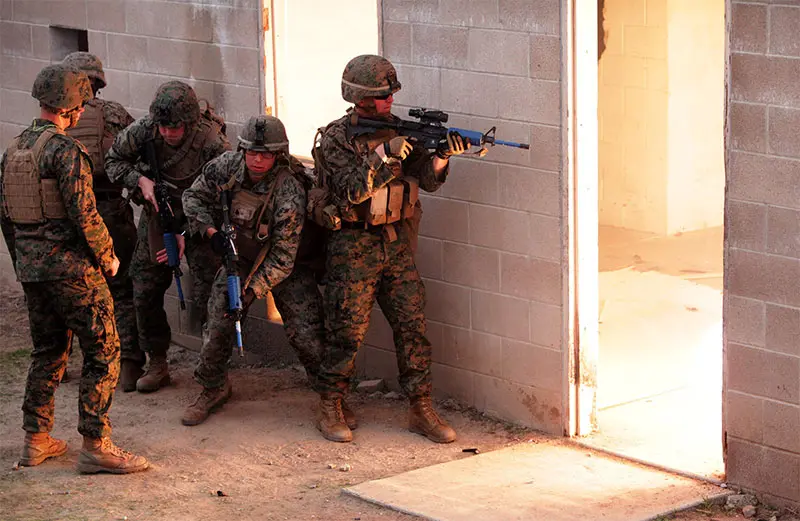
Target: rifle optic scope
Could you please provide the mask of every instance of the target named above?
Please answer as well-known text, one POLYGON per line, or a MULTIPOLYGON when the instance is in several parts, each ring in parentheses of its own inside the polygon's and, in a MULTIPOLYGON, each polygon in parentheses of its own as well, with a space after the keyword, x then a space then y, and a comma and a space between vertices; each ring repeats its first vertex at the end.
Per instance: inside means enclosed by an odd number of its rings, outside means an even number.
POLYGON ((430 110, 423 108, 413 108, 409 110, 409 116, 423 120, 434 122, 439 122, 443 123, 448 121, 450 115, 440 110, 430 110))

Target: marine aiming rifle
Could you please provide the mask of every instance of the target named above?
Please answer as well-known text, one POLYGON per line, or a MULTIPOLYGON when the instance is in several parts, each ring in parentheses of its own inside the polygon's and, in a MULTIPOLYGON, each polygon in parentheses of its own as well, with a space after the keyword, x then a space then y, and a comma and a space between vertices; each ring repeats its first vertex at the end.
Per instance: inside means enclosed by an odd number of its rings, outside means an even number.
POLYGON ((154 143, 150 140, 145 146, 146 159, 150 168, 154 183, 154 192, 158 209, 158 215, 163 234, 163 240, 167 255, 167 264, 173 271, 175 281, 181 309, 186 309, 180 278, 182 274, 176 235, 180 234, 175 216, 170 203, 169 189, 161 174, 156 155, 154 143))
POLYGON ((235 322, 236 343, 240 356, 244 356, 241 327, 243 308, 241 296, 241 282, 237 267, 238 257, 235 242, 236 232, 230 221, 230 190, 222 190, 221 195, 223 222, 222 229, 216 233, 221 233, 225 240, 225 267, 227 275, 228 307, 228 316, 235 322))
POLYGON ((442 124, 448 121, 450 115, 440 110, 433 110, 422 108, 411 108, 408 115, 420 121, 405 120, 398 118, 392 121, 365 118, 353 114, 347 127, 346 135, 348 140, 361 135, 374 133, 378 129, 393 129, 400 135, 405 136, 419 143, 428 150, 437 150, 446 143, 446 139, 449 132, 457 132, 464 138, 469 140, 470 145, 479 146, 484 150, 486 145, 500 145, 524 149, 530 149, 529 144, 500 140, 495 138, 496 130, 494 126, 485 133, 478 131, 453 127, 446 127, 442 124))

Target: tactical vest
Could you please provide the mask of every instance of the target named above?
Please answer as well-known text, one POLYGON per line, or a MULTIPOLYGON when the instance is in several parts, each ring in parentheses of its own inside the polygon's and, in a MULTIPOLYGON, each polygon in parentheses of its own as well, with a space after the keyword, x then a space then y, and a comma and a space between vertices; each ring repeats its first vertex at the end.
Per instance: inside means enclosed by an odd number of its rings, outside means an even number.
POLYGON ((104 163, 106 154, 113 144, 115 136, 106 128, 103 102, 95 98, 87 103, 77 125, 67 130, 67 134, 76 139, 86 148, 93 165, 93 188, 95 193, 105 193, 122 195, 122 188, 114 185, 105 174, 104 163))
POLYGON ((6 163, 3 173, 3 201, 5 214, 14 224, 40 224, 52 219, 67 219, 66 210, 58 186, 58 179, 42 179, 39 170, 42 152, 48 141, 56 134, 65 134, 55 126, 48 126, 42 133, 31 148, 20 148, 20 136, 15 137, 6 152, 6 163))
POLYGON ((156 139, 156 154, 160 161, 162 179, 167 182, 171 197, 179 201, 184 190, 190 187, 204 165, 202 155, 206 143, 221 131, 218 124, 202 116, 197 125, 178 150, 173 151, 162 139, 156 139))

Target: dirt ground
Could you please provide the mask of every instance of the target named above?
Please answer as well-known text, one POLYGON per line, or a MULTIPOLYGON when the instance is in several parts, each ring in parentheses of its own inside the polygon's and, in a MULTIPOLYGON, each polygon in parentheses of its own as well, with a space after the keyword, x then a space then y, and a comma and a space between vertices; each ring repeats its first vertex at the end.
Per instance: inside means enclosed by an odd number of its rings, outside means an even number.
MULTIPOLYGON (((415 518, 341 495, 342 487, 468 456, 461 449, 475 447, 484 453, 517 443, 547 440, 542 435, 486 418, 472 411, 441 409, 460 435, 453 445, 437 445, 405 429, 405 401, 354 395, 350 402, 362 422, 351 444, 334 444, 323 439, 313 426, 315 394, 307 388, 304 373, 293 368, 246 368, 233 370, 234 396, 224 408, 199 427, 182 427, 179 415, 200 389, 191 376, 196 354, 176 348, 171 349, 173 385, 154 394, 116 393, 111 414, 115 441, 124 448, 148 456, 153 467, 146 472, 125 476, 76 474, 74 467, 81 444, 77 426, 77 378, 63 384, 58 390, 55 435, 70 442, 67 455, 36 467, 14 470, 23 439, 20 410, 30 350, 28 323, 22 295, 0 286, 0 434, 0 520, 178 520, 194 521, 227 519, 250 520, 410 520, 415 518)), ((683 513, 663 519, 728 521, 739 517, 726 517, 719 508, 708 506, 708 510, 683 513)), ((76 375, 80 362, 79 355, 74 355, 69 366, 76 375)))

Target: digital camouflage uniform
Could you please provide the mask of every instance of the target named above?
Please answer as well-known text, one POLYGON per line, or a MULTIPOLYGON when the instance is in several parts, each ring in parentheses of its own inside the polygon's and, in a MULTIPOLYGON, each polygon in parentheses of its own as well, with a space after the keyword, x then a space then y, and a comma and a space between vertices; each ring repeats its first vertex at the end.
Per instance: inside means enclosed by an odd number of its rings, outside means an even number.
MULTIPOLYGON (((182 228, 187 228, 181 201, 181 194, 199 174, 205 163, 230 149, 230 145, 222 130, 217 124, 202 116, 194 93, 188 85, 175 81, 161 86, 151 106, 151 113, 134 122, 119 134, 106 157, 106 173, 112 182, 121 184, 132 191, 137 189, 139 178, 143 175, 153 176, 144 158, 144 148, 147 142, 153 141, 159 166, 163 175, 170 175, 175 187, 170 190, 171 207, 182 228), (153 113, 154 109, 171 111, 182 115, 186 127, 183 143, 176 147, 169 146, 159 134, 153 113)), ((170 343, 171 331, 164 308, 164 296, 173 279, 172 269, 165 264, 159 264, 152 260, 148 235, 149 221, 158 219, 157 213, 148 203, 140 218, 137 243, 130 269, 134 287, 134 302, 136 310, 140 347, 151 356, 165 357, 170 343)), ((211 251, 209 243, 200 236, 193 234, 185 237, 185 254, 191 271, 193 283, 193 304, 189 314, 195 329, 204 320, 205 310, 214 276, 219 265, 219 258, 211 251)))
MULTIPOLYGON (((144 366, 145 354, 140 350, 133 296, 133 285, 129 270, 137 240, 137 234, 132 207, 123 196, 122 187, 111 183, 105 173, 104 157, 110 148, 116 135, 133 122, 133 118, 121 104, 95 97, 84 106, 85 111, 77 125, 67 130, 67 134, 83 143, 91 156, 93 167, 93 188, 97 202, 97 208, 113 240, 115 253, 121 263, 117 275, 107 281, 114 300, 116 322, 119 333, 122 361, 129 360, 139 367, 144 366)), ((101 62, 97 57, 85 52, 75 52, 67 56, 62 62, 84 71, 99 89, 106 86, 105 77, 101 62)))
MULTIPOLYGON (((84 358, 79 396, 79 433, 92 438, 106 438, 112 430, 108 415, 119 370, 119 341, 114 319, 114 304, 103 273, 111 271, 114 258, 112 240, 97 210, 93 192, 91 162, 85 149, 48 120, 37 119, 18 136, 0 160, 2 212, 2 230, 27 300, 33 349, 23 405, 23 429, 30 433, 47 433, 53 428, 54 394, 66 365, 68 353, 66 338, 71 329, 79 339, 84 358), (41 150, 38 162, 39 178, 54 188, 55 199, 50 199, 50 205, 61 206, 63 214, 52 212, 38 223, 21 223, 12 215, 10 163, 19 150, 31 149, 46 130, 54 133, 41 150)), ((41 100, 44 92, 57 92, 64 82, 63 67, 56 65, 43 68, 33 86, 33 96, 41 100)), ((72 68, 72 75, 84 78, 79 84, 83 100, 91 99, 91 90, 86 76, 72 68)), ((47 104, 54 107, 80 106, 81 100, 68 102, 51 98, 47 104)), ((44 183, 41 197, 48 199, 44 183)))
MULTIPOLYGON (((304 175, 302 164, 293 158, 290 163, 285 157, 277 160, 275 165, 256 185, 249 179, 243 150, 235 152, 227 152, 205 166, 202 174, 183 195, 183 206, 194 233, 205 234, 209 226, 220 230, 222 224, 221 187, 236 176, 232 194, 243 191, 267 197, 272 194, 261 222, 268 224, 268 253, 251 279, 249 287, 260 300, 271 290, 278 310, 281 314, 290 343, 312 379, 318 368, 322 349, 323 325, 321 301, 313 271, 307 266, 294 264, 305 220, 306 190, 299 178, 304 175)), ((234 322, 225 316, 228 310, 227 273, 223 267, 217 272, 208 306, 208 321, 199 363, 195 372, 196 380, 206 388, 220 387, 226 382, 227 367, 234 342, 234 322)), ((241 246, 241 233, 237 238, 240 261, 237 267, 243 282, 252 270, 255 250, 241 246)))

